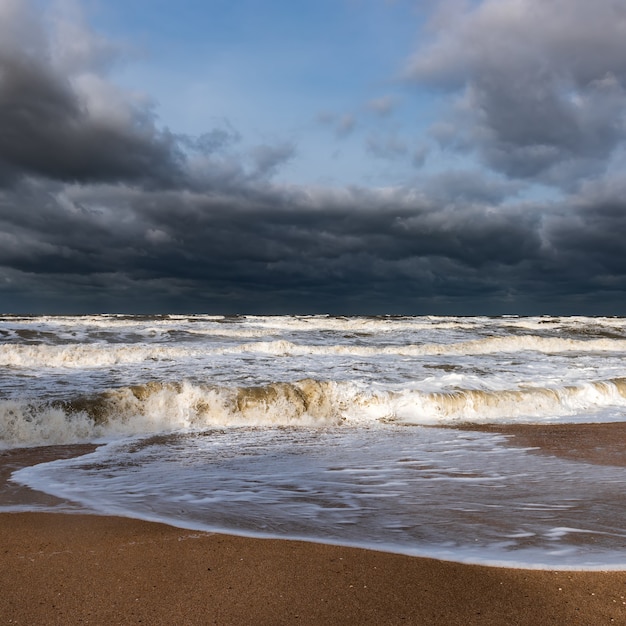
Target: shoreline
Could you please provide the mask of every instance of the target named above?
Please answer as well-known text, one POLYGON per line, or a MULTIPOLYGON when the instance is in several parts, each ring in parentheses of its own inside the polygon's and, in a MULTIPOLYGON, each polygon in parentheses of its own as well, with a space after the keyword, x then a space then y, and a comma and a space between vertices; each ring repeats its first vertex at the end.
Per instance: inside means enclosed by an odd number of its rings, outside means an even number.
POLYGON ((517 447, 537 448, 532 452, 560 457, 568 460, 581 461, 593 464, 626 467, 626 422, 608 422, 604 423, 528 424, 466 424, 450 427, 455 429, 508 435, 510 444, 517 447))
POLYGON ((48 624, 86 623, 151 624, 452 624, 614 624, 626 622, 626 572, 529 570, 469 565, 360 549, 284 540, 260 539, 187 531, 160 524, 123 518, 53 513, 0 513, 0 548, 3 554, 0 564, 0 611, 5 623, 48 624))
MULTIPOLYGON (((90 452, 96 446, 84 445, 0 450, 0 498, 57 508, 50 512, 0 513, 0 586, 0 613, 5 623, 42 624, 94 623, 99 624, 335 624, 529 624, 626 624, 626 571, 587 571, 526 569, 473 565, 357 548, 279 539, 263 539, 192 531, 134 519, 80 514, 71 504, 7 482, 11 472, 22 466, 90 452)), ((537 448, 536 453, 558 455, 587 462, 624 466, 626 423, 604 424, 462 426, 466 429, 510 434, 510 445, 537 448)))

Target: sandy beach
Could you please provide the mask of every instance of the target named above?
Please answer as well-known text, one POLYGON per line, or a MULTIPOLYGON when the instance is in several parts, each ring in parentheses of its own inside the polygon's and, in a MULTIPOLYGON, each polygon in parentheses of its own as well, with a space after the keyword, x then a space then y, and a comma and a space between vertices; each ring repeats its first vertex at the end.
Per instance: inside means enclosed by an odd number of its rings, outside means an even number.
POLYGON ((432 624, 626 624, 626 572, 571 572, 537 571, 471 566, 369 551, 290 541, 261 540, 192 532, 128 519, 48 514, 7 514, 0 516, 2 542, 0 615, 4 624, 432 624))
MULTIPOLYGON (((189 531, 135 520, 87 515, 48 513, 7 513, 0 515, 0 586, 0 621, 4 624, 396 624, 626 624, 626 572, 582 572, 511 569, 460 564, 358 549, 291 541, 254 539, 189 531)), ((538 451, 552 454, 574 449, 590 461, 623 464, 624 424, 509 428, 513 445, 539 445, 538 451)), ((6 478, 17 467, 72 453, 72 446, 2 452, 0 468, 6 495, 14 499, 41 498, 34 493, 7 489, 6 478)))
POLYGON ((556 456, 570 460, 577 460, 595 464, 626 467, 626 423, 621 422, 613 423, 594 423, 547 425, 535 424, 511 424, 465 425, 461 428, 484 432, 501 433, 510 437, 509 445, 534 448, 536 453, 556 456))

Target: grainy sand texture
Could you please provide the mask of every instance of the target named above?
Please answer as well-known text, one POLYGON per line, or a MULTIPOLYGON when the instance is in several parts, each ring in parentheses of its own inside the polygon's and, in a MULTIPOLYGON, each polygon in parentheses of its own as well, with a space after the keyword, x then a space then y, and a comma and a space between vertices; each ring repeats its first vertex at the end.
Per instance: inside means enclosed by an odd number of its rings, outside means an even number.
POLYGON ((496 568, 457 564, 372 551, 290 541, 252 539, 191 532, 157 524, 111 517, 51 514, 0 514, 0 587, 0 619, 3 624, 47 625, 58 624, 233 624, 444 624, 453 625, 482 624, 575 625, 626 624, 626 572, 562 572, 496 568))
MULTIPOLYGON (((605 624, 626 625, 626 572, 524 570, 459 564, 365 550, 291 541, 254 539, 195 532, 136 520, 88 515, 32 512, 0 514, 0 624, 48 625, 59 624, 237 625, 324 624, 522 625, 595 626, 605 624)), ((626 424, 598 425, 484 427, 511 435, 511 445, 534 446, 539 454, 555 454, 601 464, 625 465, 626 424)), ((5 451, 0 454, 0 500, 66 507, 57 500, 5 482, 14 469, 30 464, 89 451, 71 446, 5 451)))

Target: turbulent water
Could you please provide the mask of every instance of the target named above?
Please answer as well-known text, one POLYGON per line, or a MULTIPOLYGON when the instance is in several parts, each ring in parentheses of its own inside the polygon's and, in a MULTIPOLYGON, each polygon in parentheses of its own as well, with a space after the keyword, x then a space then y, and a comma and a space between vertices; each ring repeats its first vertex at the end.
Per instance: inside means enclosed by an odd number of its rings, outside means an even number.
POLYGON ((0 448, 88 442, 103 444, 91 455, 34 466, 15 473, 12 479, 96 511, 163 521, 184 527, 329 542, 465 561, 552 567, 626 567, 626 530, 623 520, 625 469, 553 458, 512 445, 503 435, 433 427, 471 423, 554 423, 626 421, 626 319, 617 318, 233 316, 169 316, 137 317, 107 315, 72 317, 0 317, 0 448))

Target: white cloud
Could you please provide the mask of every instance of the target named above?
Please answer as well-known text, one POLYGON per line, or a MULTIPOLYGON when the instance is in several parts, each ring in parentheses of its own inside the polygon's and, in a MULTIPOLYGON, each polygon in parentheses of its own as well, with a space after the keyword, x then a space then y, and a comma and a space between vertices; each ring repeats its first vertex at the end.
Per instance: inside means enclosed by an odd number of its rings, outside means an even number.
POLYGON ((485 0, 478 3, 462 2, 446 3, 432 21, 433 38, 419 49, 408 64, 407 75, 411 80, 451 91, 457 98, 446 118, 433 130, 449 147, 465 150, 473 147, 487 165, 513 177, 536 178, 548 183, 567 187, 580 177, 595 176, 604 169, 614 150, 626 137, 626 4, 621 0, 485 0))

